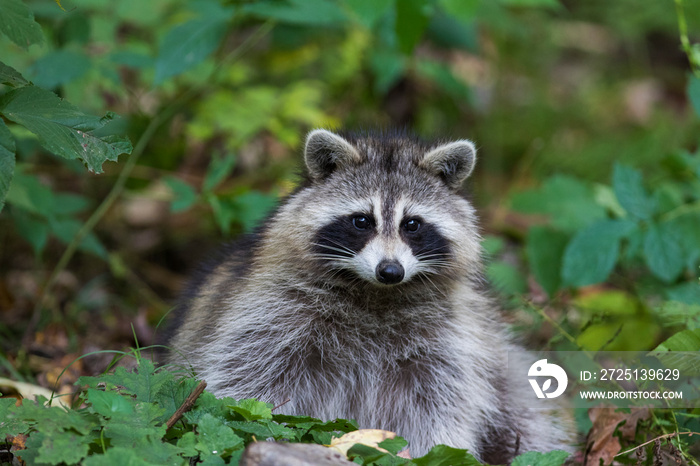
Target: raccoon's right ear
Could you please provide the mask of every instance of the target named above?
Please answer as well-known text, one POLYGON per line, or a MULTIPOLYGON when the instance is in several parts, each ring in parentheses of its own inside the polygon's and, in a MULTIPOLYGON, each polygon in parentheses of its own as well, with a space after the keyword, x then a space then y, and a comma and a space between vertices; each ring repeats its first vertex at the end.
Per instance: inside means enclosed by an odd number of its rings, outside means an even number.
POLYGON ((472 172, 476 162, 476 149, 473 143, 468 140, 459 140, 439 146, 427 153, 419 163, 421 167, 443 179, 450 189, 458 189, 462 183, 472 172))
POLYGON ((310 174, 311 178, 315 180, 322 180, 339 168, 361 163, 362 159, 359 153, 350 143, 341 137, 329 131, 321 129, 310 131, 306 139, 305 148, 305 162, 310 174))

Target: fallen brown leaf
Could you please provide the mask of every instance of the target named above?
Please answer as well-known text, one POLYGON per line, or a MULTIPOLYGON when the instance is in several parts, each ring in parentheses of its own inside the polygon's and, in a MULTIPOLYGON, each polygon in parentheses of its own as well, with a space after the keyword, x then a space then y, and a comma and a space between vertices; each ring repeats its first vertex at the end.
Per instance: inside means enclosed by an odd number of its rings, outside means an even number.
POLYGON ((621 445, 618 437, 613 435, 620 423, 626 421, 624 425, 620 426, 619 430, 625 440, 633 440, 635 435, 638 421, 649 418, 649 408, 633 408, 630 413, 620 412, 612 407, 598 407, 589 409, 589 416, 593 424, 587 439, 587 452, 584 462, 584 466, 598 466, 602 458, 604 466, 611 464, 614 458, 621 450, 621 445))

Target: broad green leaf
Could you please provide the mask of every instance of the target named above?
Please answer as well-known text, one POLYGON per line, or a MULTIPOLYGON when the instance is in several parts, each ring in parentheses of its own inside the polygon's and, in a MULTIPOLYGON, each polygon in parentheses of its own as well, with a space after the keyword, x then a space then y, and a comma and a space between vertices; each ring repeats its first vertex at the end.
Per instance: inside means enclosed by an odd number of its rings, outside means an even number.
POLYGON ((380 94, 385 94, 403 75, 406 68, 405 57, 398 53, 381 48, 373 52, 370 57, 370 63, 374 76, 375 81, 374 86, 375 91, 380 94))
POLYGON ((591 351, 643 351, 651 347, 658 338, 659 328, 648 316, 613 316, 613 318, 605 319, 605 323, 598 323, 587 326, 576 339, 577 344, 583 349, 591 351))
POLYGON ((677 240, 683 252, 685 259, 685 265, 693 274, 697 275, 698 268, 698 262, 700 262, 700 214, 694 213, 680 216, 668 222, 666 229, 672 231, 675 239, 677 240))
POLYGON ((545 453, 532 451, 519 455, 512 461, 511 466, 562 466, 570 455, 567 451, 555 450, 545 453))
POLYGON ((323 26, 332 25, 344 22, 346 18, 344 13, 337 3, 329 0, 289 0, 285 2, 260 2, 247 4, 241 8, 244 13, 259 17, 273 19, 285 23, 313 26, 323 26))
POLYGON ((506 5, 511 6, 534 7, 546 6, 551 7, 562 7, 558 0, 500 0, 500 2, 506 5))
POLYGON ((217 18, 198 18, 176 26, 167 33, 160 44, 158 56, 155 63, 155 71, 154 84, 160 84, 166 79, 179 74, 203 61, 217 49, 226 31, 228 18, 224 16, 217 18))
POLYGON ((696 281, 684 283, 680 285, 671 288, 667 288, 665 291, 666 296, 671 300, 693 305, 700 305, 700 283, 696 281))
POLYGON ((207 171, 203 184, 202 189, 203 192, 210 192, 220 184, 232 171, 236 162, 236 156, 230 153, 223 156, 213 155, 209 165, 207 171))
POLYGON ((513 209, 523 213, 538 214, 544 214, 548 216, 552 225, 565 232, 577 232, 593 223, 606 217, 606 209, 597 203, 592 189, 581 181, 572 177, 561 175, 554 175, 546 180, 539 189, 513 193, 510 197, 513 209))
POLYGON ((380 19, 388 13, 394 3, 394 0, 345 0, 344 2, 348 7, 356 16, 363 25, 369 28, 373 27, 379 19, 380 19))
POLYGON ((89 449, 88 443, 90 443, 91 438, 75 434, 69 431, 60 431, 45 436, 38 450, 38 455, 36 459, 38 463, 61 464, 61 463, 72 464, 78 464, 81 460, 87 456, 89 449))
POLYGON ((641 174, 638 170, 622 165, 616 164, 614 168, 613 179, 613 188, 617 198, 622 207, 631 215, 636 218, 644 220, 649 219, 654 214, 655 208, 653 198, 650 197, 644 188, 641 174))
POLYGON ((70 50, 61 49, 49 53, 43 56, 32 65, 29 70, 28 76, 35 85, 49 90, 67 83, 81 77, 91 69, 92 64, 89 58, 85 54, 70 50))
POLYGON ((411 459, 412 462, 419 466, 449 466, 453 465, 470 466, 483 466, 480 462, 464 449, 459 449, 443 445, 437 445, 430 450, 427 454, 419 458, 411 459))
POLYGON ((248 421, 252 421, 260 419, 272 419, 272 415, 271 411, 272 405, 267 403, 261 402, 254 399, 246 399, 240 401, 235 405, 229 406, 230 409, 244 417, 248 421))
POLYGON ((452 17, 465 24, 471 24, 475 18, 480 4, 480 0, 439 0, 439 3, 444 10, 452 17))
POLYGON ((637 228, 634 223, 621 220, 604 220, 596 223, 576 234, 566 247, 562 267, 562 279, 563 285, 580 287, 602 282, 606 280, 617 261, 621 239, 632 233, 637 228))
POLYGON ((688 83, 687 93, 690 101, 694 109, 697 116, 700 117, 700 78, 694 76, 690 76, 688 83))
POLYGON ((400 50, 406 55, 410 55, 422 37, 428 25, 430 20, 428 11, 430 3, 428 0, 402 0, 396 3, 396 15, 395 28, 400 50))
MULTIPOLYGON (((49 218, 49 224, 52 232, 58 239, 67 244, 70 243, 82 227, 83 222, 70 218, 49 218)), ((105 248, 94 233, 88 233, 83 239, 79 247, 79 249, 92 254, 105 260, 108 260, 108 254, 105 248)))
POLYGON ((456 102, 464 102, 469 100, 470 96, 470 91, 466 84, 460 80, 455 76, 447 65, 438 62, 426 60, 422 60, 417 63, 417 70, 420 74, 434 82, 438 88, 450 95, 454 98, 456 102))
POLYGON ((527 284, 526 279, 518 268, 511 264, 500 261, 494 261, 487 266, 486 273, 489 280, 498 290, 507 295, 517 295, 523 293, 527 290, 527 284))
POLYGON ((17 231, 21 237, 30 243, 34 251, 35 255, 39 256, 45 248, 50 234, 50 227, 46 221, 35 218, 28 213, 18 209, 13 209, 12 214, 13 223, 17 231))
POLYGON ((100 137, 95 136, 90 132, 102 127, 114 118, 115 114, 109 112, 102 118, 86 114, 73 105, 61 99, 52 92, 30 85, 11 91, 0 98, 0 113, 9 119, 24 126, 39 137, 41 144, 48 150, 67 159, 82 159, 90 170, 98 173, 102 173, 102 165, 106 160, 116 161, 120 153, 131 153, 132 147, 127 138, 114 136, 100 137))
POLYGON ((378 444, 378 447, 385 449, 391 453, 396 454, 406 447, 409 443, 403 438, 397 435, 397 437, 384 440, 378 444))
POLYGON ((105 417, 118 419, 123 417, 133 415, 134 411, 133 404, 124 396, 115 391, 105 391, 88 388, 87 391, 87 399, 94 411, 105 417))
POLYGON ((526 241, 526 253, 530 267, 538 283, 540 284, 550 297, 560 288, 562 264, 565 249, 569 239, 568 235, 559 231, 546 227, 536 226, 529 229, 526 241))
POLYGON ((622 291, 611 290, 596 293, 586 294, 575 299, 574 302, 577 308, 591 312, 609 315, 630 316, 636 315, 640 307, 639 302, 631 295, 622 291))
POLYGON ((38 180, 37 176, 25 174, 18 170, 15 174, 13 182, 10 188, 6 199, 8 203, 32 213, 48 218, 52 217, 54 212, 54 192, 38 180))
POLYGON ((7 65, 0 61, 0 84, 5 84, 15 88, 24 86, 30 83, 22 76, 22 75, 13 68, 7 65))
POLYGON ((700 327, 699 329, 689 330, 685 330, 677 333, 662 343, 653 350, 656 351, 700 351, 700 327))
POLYGON ((221 456, 234 450, 239 448, 243 448, 243 439, 233 433, 232 429, 224 424, 220 419, 214 417, 210 414, 205 414, 199 421, 197 425, 197 438, 196 449, 206 455, 214 455, 221 456))
POLYGON ((4 439, 6 435, 15 435, 24 433, 29 429, 30 425, 23 419, 15 414, 18 410, 15 398, 0 398, 0 438, 4 439))
POLYGON ((81 464, 84 466, 113 466, 117 465, 124 466, 151 466, 153 463, 145 461, 139 451, 132 448, 121 447, 120 446, 108 448, 104 454, 92 455, 86 458, 81 464))
POLYGON ((27 49, 31 44, 41 44, 44 40, 44 36, 40 26, 34 19, 34 16, 30 8, 21 0, 0 0, 0 31, 16 44, 27 49))
POLYGON ((657 277, 666 282, 672 282, 682 272, 685 262, 685 258, 677 237, 675 231, 671 229, 669 223, 663 223, 659 225, 650 225, 646 233, 644 241, 644 257, 651 272, 657 277))
POLYGON ((85 211, 89 207, 90 202, 86 197, 70 193, 59 193, 53 193, 54 198, 53 213, 58 216, 70 215, 85 211))
POLYGON ((184 211, 191 207, 196 201, 198 196, 195 190, 187 182, 175 177, 169 176, 163 180, 173 193, 173 197, 170 206, 172 212, 179 212, 184 211))
POLYGON ((458 48, 474 52, 478 50, 479 41, 478 36, 478 28, 476 22, 473 17, 469 20, 464 20, 439 12, 433 16, 428 27, 428 35, 433 42, 444 47, 454 48, 458 48))
POLYGON ((11 133, 5 124, 4 121, 0 120, 0 213, 3 209, 6 199, 14 175, 15 167, 15 143, 11 133))

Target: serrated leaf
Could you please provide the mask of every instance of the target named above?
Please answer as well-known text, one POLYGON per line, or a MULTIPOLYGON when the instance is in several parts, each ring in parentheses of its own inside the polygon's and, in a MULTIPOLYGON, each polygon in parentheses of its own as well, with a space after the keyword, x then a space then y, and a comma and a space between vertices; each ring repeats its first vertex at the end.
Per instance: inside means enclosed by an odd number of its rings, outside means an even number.
POLYGON ((40 26, 35 20, 31 9, 20 0, 0 0, 0 11, 2 11, 2 15, 0 15, 0 31, 16 44, 26 49, 33 44, 41 44, 44 40, 44 36, 40 26))
POLYGON ((633 168, 618 164, 614 166, 613 179, 613 189, 620 204, 629 214, 638 219, 647 220, 654 214, 655 208, 655 204, 653 198, 649 196, 644 187, 641 172, 633 168))
POLYGON ((570 239, 568 235, 553 229, 545 227, 536 226, 531 228, 528 232, 526 243, 526 253, 530 267, 538 283, 540 284, 550 297, 560 288, 561 282, 561 274, 563 258, 567 243, 570 239))
POLYGON ((426 0, 403 0, 396 3, 396 14, 395 29, 400 49, 405 55, 410 55, 422 37, 429 23, 429 18, 427 10, 430 3, 426 0))
POLYGON ((0 120, 0 213, 3 209, 4 205, 14 175, 15 165, 15 143, 11 133, 5 124, 4 121, 0 120))
POLYGON ((90 438, 64 431, 59 433, 55 432, 44 437, 38 450, 37 462, 53 464, 59 464, 63 463, 70 464, 78 464, 82 459, 86 457, 89 450, 89 446, 90 438))
POLYGON ((243 448, 243 439, 233 433, 232 429, 224 424, 220 419, 214 417, 210 414, 205 414, 199 421, 197 425, 197 438, 196 449, 206 455, 214 455, 221 456, 234 450, 239 448, 243 448))
POLYGON ((537 452, 533 451, 522 454, 513 459, 511 466, 562 466, 570 455, 567 451, 556 450, 545 453, 537 452))
POLYGON ((700 117, 700 78, 694 76, 690 76, 688 83, 687 91, 688 97, 695 112, 698 117, 700 117))
POLYGON ((606 280, 617 261, 621 239, 636 231, 636 223, 620 220, 604 220, 596 223, 576 234, 566 247, 562 265, 562 281, 564 285, 580 287, 602 282, 606 280))
POLYGON ((4 84, 8 85, 12 87, 21 87, 30 83, 17 71, 13 68, 7 65, 0 61, 0 84, 4 84))
POLYGON ((15 414, 18 409, 15 398, 0 398, 0 438, 4 439, 6 435, 15 435, 25 433, 31 425, 23 419, 15 415, 15 414))
POLYGON ((670 227, 668 223, 657 225, 650 225, 644 239, 644 257, 651 272, 657 277, 666 282, 672 282, 682 271, 684 267, 685 259, 683 252, 675 233, 670 227))
POLYGON ((444 445, 437 445, 430 450, 427 454, 419 458, 412 459, 411 461, 418 466, 449 466, 453 465, 470 466, 483 466, 480 462, 470 454, 467 450, 454 448, 444 445))
POLYGON ((154 85, 160 84, 168 78, 175 76, 200 63, 215 51, 220 43, 226 31, 228 18, 224 16, 217 18, 198 18, 176 26, 167 33, 161 42, 155 64, 155 70, 154 85))
POLYGON ((28 76, 35 85, 49 90, 70 82, 82 76, 90 70, 92 65, 91 61, 85 54, 70 50, 65 50, 61 49, 50 52, 37 60, 29 69, 28 76))
POLYGON ((261 419, 272 419, 272 415, 271 411, 272 405, 268 403, 261 402, 254 399, 245 399, 240 401, 235 405, 228 406, 231 410, 241 415, 245 420, 250 421, 261 419))
POLYGON ((101 415, 109 418, 116 417, 118 418, 129 415, 133 415, 134 410, 133 403, 128 400, 125 396, 121 395, 115 391, 105 391, 93 389, 87 389, 87 399, 94 411, 101 415))
POLYGON ((24 126, 39 137, 41 144, 48 150, 67 159, 82 159, 91 171, 101 173, 103 163, 108 160, 116 161, 120 153, 131 153, 132 147, 127 138, 115 136, 98 137, 90 133, 95 130, 102 127, 114 118, 115 114, 109 112, 102 118, 83 113, 78 108, 49 91, 30 85, 9 92, 0 98, 0 112, 9 119, 24 126))

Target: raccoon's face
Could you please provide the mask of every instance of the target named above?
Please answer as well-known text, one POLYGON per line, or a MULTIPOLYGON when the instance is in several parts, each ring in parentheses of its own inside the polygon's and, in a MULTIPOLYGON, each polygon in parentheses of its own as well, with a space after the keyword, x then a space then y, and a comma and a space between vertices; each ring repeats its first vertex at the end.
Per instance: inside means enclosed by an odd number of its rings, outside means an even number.
POLYGON ((479 248, 472 207, 456 191, 473 168, 475 157, 474 145, 466 140, 435 147, 424 146, 406 138, 384 139, 346 139, 324 130, 316 130, 308 135, 305 154, 311 182, 298 208, 303 210, 307 227, 312 230, 309 240, 312 256, 328 278, 355 282, 359 280, 378 286, 402 286, 407 283, 432 281, 430 277, 463 274, 471 262, 478 262, 479 248))

